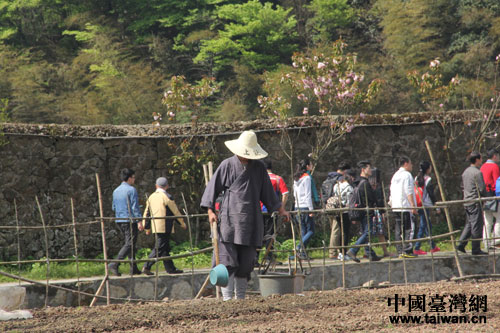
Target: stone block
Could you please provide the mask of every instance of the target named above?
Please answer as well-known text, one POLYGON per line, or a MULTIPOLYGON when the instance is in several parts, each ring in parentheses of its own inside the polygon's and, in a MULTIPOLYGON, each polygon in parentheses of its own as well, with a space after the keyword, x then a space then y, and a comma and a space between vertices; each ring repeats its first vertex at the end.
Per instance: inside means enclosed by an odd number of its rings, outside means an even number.
POLYGON ((0 287, 0 309, 6 311, 11 311, 19 309, 23 303, 26 295, 26 290, 24 287, 14 286, 9 286, 7 287, 0 287))

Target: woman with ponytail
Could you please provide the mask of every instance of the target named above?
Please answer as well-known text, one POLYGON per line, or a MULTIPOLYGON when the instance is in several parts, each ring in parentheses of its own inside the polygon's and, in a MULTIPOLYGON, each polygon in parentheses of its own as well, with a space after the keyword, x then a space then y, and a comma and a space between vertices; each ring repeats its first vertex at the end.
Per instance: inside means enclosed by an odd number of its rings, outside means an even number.
MULTIPOLYGON (((298 162, 294 176, 294 183, 293 187, 295 202, 295 209, 301 211, 300 217, 302 242, 305 247, 310 240, 314 233, 314 223, 313 214, 308 214, 307 211, 313 210, 313 202, 312 179, 308 171, 311 171, 313 166, 311 161, 307 158, 306 158, 298 162)), ((298 256, 302 259, 306 259, 307 257, 304 250, 300 250, 298 256)))
MULTIPOLYGON (((422 238, 432 234, 432 226, 430 218, 430 209, 425 207, 434 206, 436 199, 434 193, 434 188, 431 182, 432 178, 430 176, 432 171, 432 167, 430 163, 426 161, 422 161, 419 166, 419 171, 415 181, 415 195, 417 198, 417 204, 421 204, 418 210, 418 212, 420 219, 420 223, 417 238, 422 238)), ((424 255, 428 253, 420 249, 422 242, 416 242, 414 250, 414 253, 418 255, 424 255)), ((432 253, 440 251, 440 248, 436 246, 434 240, 430 240, 430 244, 432 253)))

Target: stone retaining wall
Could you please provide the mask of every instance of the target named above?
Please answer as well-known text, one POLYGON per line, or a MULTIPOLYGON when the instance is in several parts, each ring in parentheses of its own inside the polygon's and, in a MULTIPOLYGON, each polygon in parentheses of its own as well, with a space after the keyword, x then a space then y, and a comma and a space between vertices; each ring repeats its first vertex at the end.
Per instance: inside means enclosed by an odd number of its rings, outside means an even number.
MULTIPOLYGON (((154 191, 154 181, 157 177, 168 175, 166 165, 175 148, 184 140, 189 139, 194 150, 202 148, 210 152, 216 163, 231 155, 222 142, 238 137, 237 133, 228 134, 191 136, 99 137, 61 136, 57 126, 52 124, 53 129, 41 135, 5 133, 2 139, 7 143, 0 147, 0 171, 2 178, 0 189, 0 226, 16 226, 14 199, 17 203, 19 224, 26 226, 42 226, 35 200, 36 195, 40 200, 45 219, 49 225, 71 223, 70 197, 75 199, 76 220, 80 222, 94 220, 99 214, 95 172, 100 175, 104 200, 104 216, 113 216, 111 205, 112 190, 119 185, 119 170, 125 167, 133 168, 137 173, 136 183, 140 198, 144 202, 145 194, 154 191)), ((461 138, 456 142, 454 151, 443 151, 444 140, 440 127, 434 123, 359 126, 332 147, 317 164, 314 177, 319 188, 328 171, 333 171, 341 160, 348 160, 354 164, 361 159, 370 159, 373 165, 383 170, 383 182, 387 188, 393 173, 397 168, 397 157, 404 154, 409 156, 415 163, 414 174, 421 159, 429 159, 425 148, 424 139, 430 142, 443 178, 449 200, 460 199, 460 174, 466 166, 466 138, 461 138)), ((279 130, 267 129, 258 133, 259 142, 270 154, 274 161, 275 172, 282 175, 290 186, 290 162, 279 146, 281 135, 279 130)), ((74 252, 72 228, 48 229, 49 253, 51 258, 72 256, 74 252)), ((101 236, 99 224, 78 227, 78 244, 80 254, 86 257, 94 257, 102 252, 101 236)), ((44 237, 42 230, 23 230, 20 234, 21 259, 45 257, 44 237)), ((311 151, 310 141, 317 129, 311 127, 304 129, 288 129, 294 143, 294 156, 301 159, 311 151)), ((17 257, 17 238, 15 229, 4 229, 0 229, 0 259, 13 259, 17 257)), ((112 222, 107 222, 107 238, 110 256, 114 256, 121 245, 117 229, 112 222)), ((175 178, 171 190, 181 207, 180 193, 188 190, 175 178)), ((463 224, 463 211, 459 206, 453 215, 455 226, 463 224)), ((139 246, 152 246, 152 237, 140 235, 139 246)), ((188 208, 191 213, 199 212, 197 202, 188 202, 188 208)), ((202 221, 200 225, 202 239, 207 238, 207 224, 202 221)), ((186 240, 187 234, 179 231, 176 235, 177 240, 186 240)), ((200 183, 197 191, 202 192, 205 184, 200 183)))

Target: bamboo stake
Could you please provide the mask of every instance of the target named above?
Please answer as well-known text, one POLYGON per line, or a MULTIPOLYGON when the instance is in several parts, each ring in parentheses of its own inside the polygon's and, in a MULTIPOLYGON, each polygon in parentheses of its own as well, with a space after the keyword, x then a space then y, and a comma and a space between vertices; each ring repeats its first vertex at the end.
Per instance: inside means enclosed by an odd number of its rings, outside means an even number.
POLYGON ((209 181, 212 178, 213 174, 213 163, 214 162, 210 161, 208 163, 208 171, 209 181))
POLYGON ((349 244, 345 244, 344 237, 345 239, 344 232, 344 227, 343 212, 340 213, 341 234, 341 242, 342 250, 341 248, 340 252, 342 255, 342 285, 344 289, 346 288, 345 261, 345 254, 347 253, 347 249, 343 247, 349 244))
POLYGON ((48 305, 48 290, 50 270, 49 252, 48 247, 49 249, 47 231, 45 225, 45 221, 42 213, 41 206, 39 202, 38 196, 35 196, 36 201, 40 215, 41 219, 44 229, 45 246, 46 252, 46 288, 45 303, 45 307, 49 306, 48 305))
POLYGON ((106 304, 109 305, 110 303, 110 293, 109 282, 108 259, 106 242, 106 238, 104 221, 103 216, 104 218, 103 205, 102 196, 100 183, 100 179, 98 173, 96 173, 96 179, 98 194, 99 207, 100 215, 101 230, 102 240, 103 252, 105 272, 105 276, 103 282, 107 283, 106 284, 106 304))
POLYGON ((78 297, 78 305, 81 306, 80 284, 79 266, 78 249, 76 233, 76 222, 74 208, 74 201, 72 197, 71 200, 71 210, 72 214, 73 230, 73 234, 75 253, 75 260, 77 277, 78 297))
MULTIPOLYGON (((190 251, 193 252, 193 243, 191 227, 191 223, 190 218, 188 212, 187 205, 184 194, 181 191, 181 194, 184 206, 184 212, 187 218, 187 222, 189 238, 190 242, 190 251)), ((191 259, 191 285, 192 297, 194 297, 194 256, 192 256, 191 259)))
MULTIPOLYGON (((18 274, 20 277, 21 273, 21 267, 20 260, 21 262, 20 255, 21 252, 20 247, 20 232, 18 214, 18 212, 16 200, 14 197, 14 204, 16 221, 16 225, 17 243, 17 248, 18 268, 18 274)), ((18 280, 20 286, 21 283, 21 280, 18 280)))
MULTIPOLYGON (((433 154, 428 141, 426 139, 425 144, 427 149, 432 163, 440 191, 442 200, 446 201, 445 193, 442 186, 440 176, 434 159, 433 154)), ((460 278, 464 275, 462 269, 459 259, 458 252, 456 248, 455 239, 453 235, 450 236, 453 247, 455 259, 460 278)), ((447 222, 449 230, 449 232, 453 232, 453 227, 452 225, 448 207, 445 205, 444 209, 447 222)))
POLYGON ((208 168, 206 164, 203 164, 203 174, 204 172, 205 185, 207 185, 209 181, 209 179, 208 168))
MULTIPOLYGON (((390 215, 388 207, 388 201, 386 195, 384 184, 384 182, 381 182, 383 196, 384 198, 384 204, 386 212, 386 218, 387 232, 388 230, 387 237, 387 247, 389 248, 391 245, 391 241, 390 237, 391 233, 390 226, 389 217, 390 215)), ((391 263, 391 256, 389 256, 388 273, 388 278, 389 284, 391 281, 392 274, 391 263)))

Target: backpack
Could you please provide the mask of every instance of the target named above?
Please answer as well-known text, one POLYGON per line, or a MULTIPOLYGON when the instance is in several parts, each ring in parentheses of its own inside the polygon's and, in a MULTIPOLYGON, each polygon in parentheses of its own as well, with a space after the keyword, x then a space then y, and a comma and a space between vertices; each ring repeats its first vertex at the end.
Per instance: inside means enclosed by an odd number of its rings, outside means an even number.
POLYGON ((339 208, 343 207, 341 197, 337 195, 332 195, 326 202, 326 206, 325 204, 326 209, 332 209, 339 208))
POLYGON ((329 177, 322 183, 321 188, 321 196, 323 203, 327 204, 328 199, 329 199, 334 195, 333 191, 334 185, 338 182, 338 178, 329 177))
POLYGON ((423 199, 424 191, 424 187, 415 186, 414 189, 416 199, 416 203, 417 207, 422 207, 423 205, 423 199))
POLYGON ((340 185, 342 183, 337 182, 337 183, 334 187, 334 192, 335 192, 335 186, 339 186, 338 189, 339 189, 336 193, 332 193, 332 196, 327 200, 326 205, 325 204, 326 209, 331 209, 340 208, 348 206, 349 199, 352 195, 353 188, 350 184, 340 191, 340 185))
POLYGON ((361 221, 362 217, 363 217, 365 212, 361 210, 352 210, 355 208, 364 208, 364 206, 361 200, 360 191, 360 186, 365 182, 361 182, 353 189, 353 193, 349 199, 349 217, 351 221, 361 221))

